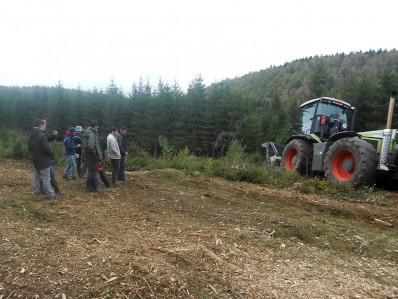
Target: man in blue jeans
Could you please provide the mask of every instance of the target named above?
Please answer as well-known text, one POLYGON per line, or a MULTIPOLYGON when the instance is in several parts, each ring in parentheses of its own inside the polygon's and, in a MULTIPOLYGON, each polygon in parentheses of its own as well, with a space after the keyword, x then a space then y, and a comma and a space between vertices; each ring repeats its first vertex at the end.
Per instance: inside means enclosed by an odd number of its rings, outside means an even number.
MULTIPOLYGON (((52 160, 50 168, 50 183, 54 190, 56 195, 66 195, 64 194, 66 193, 61 190, 55 177, 55 173, 54 164, 52 160)), ((51 136, 46 130, 45 133, 47 136, 48 140, 50 143, 54 141, 54 140, 61 141, 59 138, 58 132, 55 130, 53 130, 51 136)), ((43 187, 41 182, 41 190, 43 194, 44 192, 43 187)))
POLYGON ((33 193, 38 195, 41 194, 40 187, 41 181, 43 185, 43 190, 47 199, 55 199, 55 194, 50 182, 50 172, 51 160, 54 155, 51 145, 45 132, 46 127, 47 123, 45 119, 36 119, 32 130, 28 139, 28 147, 30 152, 32 156, 32 162, 34 170, 34 173, 32 185, 33 189, 33 193))
POLYGON ((76 180, 76 173, 77 169, 75 157, 76 153, 76 150, 82 146, 80 144, 76 146, 74 139, 74 135, 76 134, 76 130, 74 127, 70 127, 67 131, 65 135, 64 143, 65 149, 65 153, 68 158, 68 163, 65 169, 64 174, 62 178, 67 180, 70 169, 72 170, 72 180, 76 180))

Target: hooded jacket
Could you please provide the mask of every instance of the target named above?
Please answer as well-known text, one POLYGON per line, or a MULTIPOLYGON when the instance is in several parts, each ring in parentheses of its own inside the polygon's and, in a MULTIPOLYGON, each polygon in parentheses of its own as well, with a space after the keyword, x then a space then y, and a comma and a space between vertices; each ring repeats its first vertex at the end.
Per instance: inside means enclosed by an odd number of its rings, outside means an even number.
POLYGON ((32 162, 35 169, 44 169, 50 167, 52 159, 54 155, 51 145, 46 134, 42 129, 38 127, 34 127, 31 131, 30 135, 28 139, 28 149, 32 156, 32 162))
POLYGON ((65 154, 69 156, 74 154, 75 156, 77 147, 74 140, 74 136, 73 133, 68 130, 67 131, 65 135, 64 142, 65 150, 65 154))

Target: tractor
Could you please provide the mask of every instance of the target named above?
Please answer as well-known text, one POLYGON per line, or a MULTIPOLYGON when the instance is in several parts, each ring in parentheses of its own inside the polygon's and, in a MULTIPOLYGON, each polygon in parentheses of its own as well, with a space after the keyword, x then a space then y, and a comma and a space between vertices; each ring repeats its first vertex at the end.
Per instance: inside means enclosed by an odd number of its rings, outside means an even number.
POLYGON ((296 170, 301 176, 313 176, 318 175, 326 177, 330 182, 348 185, 355 187, 377 185, 388 188, 398 189, 398 147, 397 143, 398 137, 397 129, 391 129, 392 112, 395 99, 394 91, 390 99, 390 105, 386 129, 366 132, 355 132, 354 128, 356 111, 355 107, 344 101, 328 97, 317 98, 303 103, 299 108, 300 118, 299 131, 295 133, 286 140, 280 163, 285 170, 296 170))

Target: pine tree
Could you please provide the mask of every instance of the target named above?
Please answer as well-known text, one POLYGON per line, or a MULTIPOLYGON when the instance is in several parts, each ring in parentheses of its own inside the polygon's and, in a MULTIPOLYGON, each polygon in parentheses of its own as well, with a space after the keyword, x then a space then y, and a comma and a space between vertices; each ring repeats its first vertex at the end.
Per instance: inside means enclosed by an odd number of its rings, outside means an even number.
POLYGON ((310 87, 311 97, 314 98, 320 97, 326 95, 328 91, 328 86, 329 82, 331 79, 326 67, 324 63, 320 61, 317 61, 313 70, 311 74, 310 81, 310 87))

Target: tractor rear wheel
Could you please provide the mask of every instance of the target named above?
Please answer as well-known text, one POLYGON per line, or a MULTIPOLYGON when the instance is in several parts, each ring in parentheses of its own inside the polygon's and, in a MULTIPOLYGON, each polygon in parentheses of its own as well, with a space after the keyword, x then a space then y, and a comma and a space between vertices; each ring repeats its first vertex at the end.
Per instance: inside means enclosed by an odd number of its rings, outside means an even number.
POLYGON ((300 175, 304 176, 306 175, 310 177, 313 152, 312 148, 312 144, 303 140, 299 139, 292 139, 286 146, 283 152, 282 157, 282 161, 281 165, 287 170, 296 170, 300 175))
POLYGON ((357 138, 344 138, 335 142, 329 149, 326 154, 324 162, 325 171, 325 175, 328 180, 334 183, 339 183, 357 187, 374 183, 378 160, 376 151, 371 144, 364 140, 357 138))

